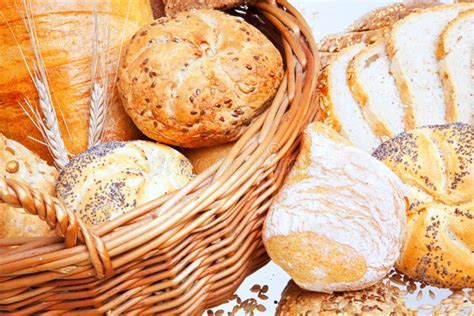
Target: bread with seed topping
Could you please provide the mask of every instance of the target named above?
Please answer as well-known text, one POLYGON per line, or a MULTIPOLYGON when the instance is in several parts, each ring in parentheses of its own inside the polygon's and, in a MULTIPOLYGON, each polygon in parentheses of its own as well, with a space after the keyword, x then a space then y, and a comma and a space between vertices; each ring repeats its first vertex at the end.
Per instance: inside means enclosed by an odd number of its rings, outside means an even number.
POLYGON ((409 276, 425 283, 440 287, 457 288, 474 288, 474 158, 474 126, 466 124, 454 123, 445 125, 431 126, 408 131, 384 143, 374 152, 374 156, 384 162, 410 189, 406 237, 401 253, 396 265, 397 269, 409 276))
POLYGON ((181 154, 168 146, 146 141, 133 141, 129 142, 111 142, 98 145, 75 157, 61 172, 56 187, 56 196, 61 199, 70 210, 74 210, 80 219, 88 226, 93 226, 112 219, 137 206, 179 189, 188 183, 193 177, 191 163, 181 154))
POLYGON ((119 89, 126 111, 141 131, 149 137, 163 143, 190 148, 212 146, 236 140, 247 128, 255 118, 267 108, 276 93, 283 76, 283 64, 281 55, 274 45, 260 31, 240 18, 219 11, 209 10, 193 10, 179 13, 174 18, 161 18, 141 29, 133 38, 128 47, 119 72, 119 89))

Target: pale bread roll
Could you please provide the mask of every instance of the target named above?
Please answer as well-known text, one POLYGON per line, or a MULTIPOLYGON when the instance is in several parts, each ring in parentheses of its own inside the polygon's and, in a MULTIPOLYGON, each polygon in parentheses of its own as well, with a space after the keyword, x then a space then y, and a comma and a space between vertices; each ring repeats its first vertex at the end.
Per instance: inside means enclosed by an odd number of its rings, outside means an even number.
POLYGON ((288 273, 300 287, 313 291, 328 292, 363 289, 370 286, 383 278, 392 267, 399 255, 403 240, 406 218, 405 188, 397 176, 384 165, 365 152, 350 145, 340 136, 320 123, 313 123, 308 127, 303 136, 301 152, 280 193, 276 196, 267 216, 263 231, 263 240, 269 256, 288 273))
POLYGON ((162 18, 144 27, 134 36, 127 49, 119 74, 119 90, 126 110, 140 130, 149 137, 160 142, 182 147, 193 148, 211 146, 236 140, 247 128, 255 117, 266 109, 276 92, 283 76, 283 66, 281 54, 260 31, 240 18, 217 11, 209 10, 194 10, 180 13, 173 18, 162 18))
POLYGON ((388 285, 381 281, 366 289, 358 291, 339 292, 331 294, 306 291, 300 288, 291 279, 284 290, 276 312, 276 316, 321 316, 344 315, 384 315, 397 316, 408 315, 408 309, 404 303, 399 291, 394 286, 388 285))
POLYGON ((130 142, 110 142, 93 147, 75 158, 61 171, 56 188, 56 195, 63 200, 66 206, 77 213, 80 219, 90 226, 96 225, 114 218, 128 210, 183 187, 193 178, 192 167, 189 161, 181 154, 168 146, 146 141, 134 141, 130 142))
POLYGON ((411 190, 407 226, 406 241, 396 266, 403 273, 422 282, 441 287, 457 288, 474 287, 474 126, 466 124, 456 123, 422 128, 403 133, 384 143, 374 152, 374 156, 381 160, 398 175, 411 190))
MULTIPOLYGON (((37 155, 26 148, 17 142, 6 138, 0 132, 0 177, 16 180, 20 181, 29 185, 34 189, 53 195, 55 182, 58 175, 56 169, 50 166, 37 155)), ((0 204, 0 239, 19 237, 38 237, 50 234, 54 234, 46 223, 37 216, 28 214, 22 209, 16 209, 4 204, 0 204)))

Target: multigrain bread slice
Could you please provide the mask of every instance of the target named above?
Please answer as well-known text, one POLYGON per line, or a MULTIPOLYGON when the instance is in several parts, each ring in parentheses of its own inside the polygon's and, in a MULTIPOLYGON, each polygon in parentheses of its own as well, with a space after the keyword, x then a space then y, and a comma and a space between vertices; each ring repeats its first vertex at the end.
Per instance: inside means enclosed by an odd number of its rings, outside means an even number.
POLYGON ((325 123, 333 127, 356 146, 368 152, 372 152, 380 143, 380 139, 373 133, 368 123, 365 119, 361 108, 352 95, 347 82, 347 67, 349 63, 365 46, 365 44, 359 43, 343 49, 332 62, 325 68, 320 77, 320 106, 322 110, 325 123))
POLYGON ((347 71, 349 86, 354 97, 360 105, 364 115, 375 134, 380 137, 389 137, 391 138, 405 130, 405 125, 404 114, 405 110, 393 77, 390 73, 390 63, 386 51, 386 40, 381 40, 365 48, 349 63, 347 71))
POLYGON ((438 74, 439 64, 435 54, 439 38, 445 26, 461 12, 473 7, 474 4, 451 4, 422 10, 411 14, 404 19, 396 23, 393 27, 388 44, 388 53, 391 60, 391 70, 394 76, 401 95, 402 101, 406 105, 405 118, 408 127, 412 128, 426 125, 446 123, 446 107, 441 79, 438 74))
POLYGON ((450 123, 459 121, 467 123, 474 124, 474 53, 474 8, 460 14, 446 26, 440 37, 437 53, 437 56, 440 61, 440 74, 444 88, 445 101, 447 106, 447 119, 450 123))
POLYGON ((410 0, 412 1, 397 2, 374 10, 366 14, 354 22, 347 30, 354 32, 374 30, 393 26, 393 24, 419 9, 426 8, 438 5, 441 2, 434 0, 410 0))

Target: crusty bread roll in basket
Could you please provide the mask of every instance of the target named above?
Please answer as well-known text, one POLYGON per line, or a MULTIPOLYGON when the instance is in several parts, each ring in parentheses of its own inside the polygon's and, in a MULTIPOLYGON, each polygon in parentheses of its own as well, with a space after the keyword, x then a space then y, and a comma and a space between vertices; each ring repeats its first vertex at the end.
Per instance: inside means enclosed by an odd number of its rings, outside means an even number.
POLYGON ((309 122, 317 119, 318 109, 314 100, 320 65, 317 48, 309 27, 297 10, 284 0, 261 1, 244 8, 234 9, 233 14, 242 16, 255 25, 273 40, 277 40, 285 63, 285 74, 276 96, 266 111, 255 120, 234 146, 225 159, 209 168, 180 190, 142 205, 110 221, 89 229, 70 209, 66 209, 58 199, 25 184, 6 178, 0 178, 0 202, 22 208, 44 220, 61 237, 48 237, 33 239, 16 239, 0 240, 0 312, 14 312, 25 314, 48 312, 60 314, 70 312, 81 314, 94 313, 129 314, 200 314, 207 308, 226 302, 246 276, 268 262, 261 238, 261 230, 266 213, 274 196, 280 187, 298 150, 300 135, 309 122))

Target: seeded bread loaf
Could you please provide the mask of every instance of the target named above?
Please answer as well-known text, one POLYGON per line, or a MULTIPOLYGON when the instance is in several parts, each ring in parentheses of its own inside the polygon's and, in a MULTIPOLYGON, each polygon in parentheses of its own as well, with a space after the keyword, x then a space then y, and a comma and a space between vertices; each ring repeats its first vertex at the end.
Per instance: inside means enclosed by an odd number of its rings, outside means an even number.
POLYGON ((300 288, 291 280, 284 290, 276 312, 276 316, 321 316, 344 315, 361 315, 365 316, 376 315, 404 316, 409 314, 408 309, 404 303, 399 290, 393 286, 380 282, 364 290, 356 291, 341 292, 330 294, 307 291, 300 288))
POLYGON ((440 37, 437 53, 437 56, 440 61, 440 76, 443 82, 445 99, 447 108, 447 119, 450 123, 459 121, 467 123, 474 124, 474 61, 473 57, 474 41, 474 8, 461 13, 445 27, 440 37))
POLYGON ((323 115, 323 120, 352 142, 356 146, 371 153, 380 143, 380 138, 373 132, 363 114, 361 108, 358 103, 354 98, 349 87, 347 77, 347 68, 351 59, 364 49, 365 45, 360 43, 348 47, 338 53, 335 59, 325 68, 320 77, 320 96, 319 100, 323 115))
POLYGON ((474 288, 474 158, 474 126, 466 124, 455 123, 417 129, 404 133, 384 143, 373 154, 391 168, 410 189, 407 229, 405 242, 396 266, 403 273, 422 282, 441 287, 458 288, 474 288))
POLYGON ((120 71, 119 89, 127 112, 142 132, 149 137, 163 143, 190 148, 212 146, 236 140, 246 129, 255 117, 264 111, 271 101, 277 90, 283 76, 283 66, 281 54, 261 32, 241 18, 229 15, 219 11, 205 10, 195 10, 179 13, 173 18, 162 18, 143 28, 135 35, 127 49, 120 71))
POLYGON ((328 35, 321 40, 319 50, 325 53, 336 53, 340 51, 349 46, 360 43, 371 44, 382 38, 388 34, 390 28, 383 28, 379 29, 357 32, 345 32, 328 35))
POLYGON ((356 290, 366 288, 381 280, 391 268, 398 257, 403 240, 406 215, 405 189, 399 178, 382 163, 367 153, 348 144, 347 140, 321 123, 312 123, 304 132, 300 153, 282 189, 275 198, 265 221, 262 236, 265 247, 272 260, 286 271, 300 287, 311 291, 326 292, 356 290))
POLYGON ((391 70, 395 78, 403 102, 406 106, 405 119, 410 128, 432 124, 442 124, 447 122, 447 114, 442 83, 439 74, 439 65, 436 55, 436 49, 439 42, 439 38, 445 26, 461 12, 473 7, 474 4, 452 4, 427 9, 416 12, 395 24, 391 33, 388 47, 388 51, 391 62, 391 70))
POLYGON ((181 188, 193 178, 192 167, 189 161, 181 154, 168 146, 146 141, 133 141, 131 142, 114 142, 106 143, 96 146, 77 156, 61 171, 56 188, 56 196, 61 199, 70 210, 74 210, 80 219, 90 227, 114 218, 138 205, 142 205, 156 198, 181 188))
POLYGON ((381 40, 365 48, 358 54, 354 58, 349 64, 347 69, 349 85, 354 97, 361 106, 365 118, 374 132, 379 137, 393 137, 405 130, 405 110, 393 77, 390 72, 390 61, 386 52, 386 40, 381 40))
MULTIPOLYGON (((50 166, 38 156, 17 142, 6 138, 0 133, 0 177, 16 180, 20 181, 29 185, 34 189, 53 195, 55 182, 58 175, 56 169, 50 166)), ((50 234, 54 234, 46 223, 40 217, 26 213, 23 209, 16 209, 0 203, 0 239, 19 237, 38 237, 50 234)))

